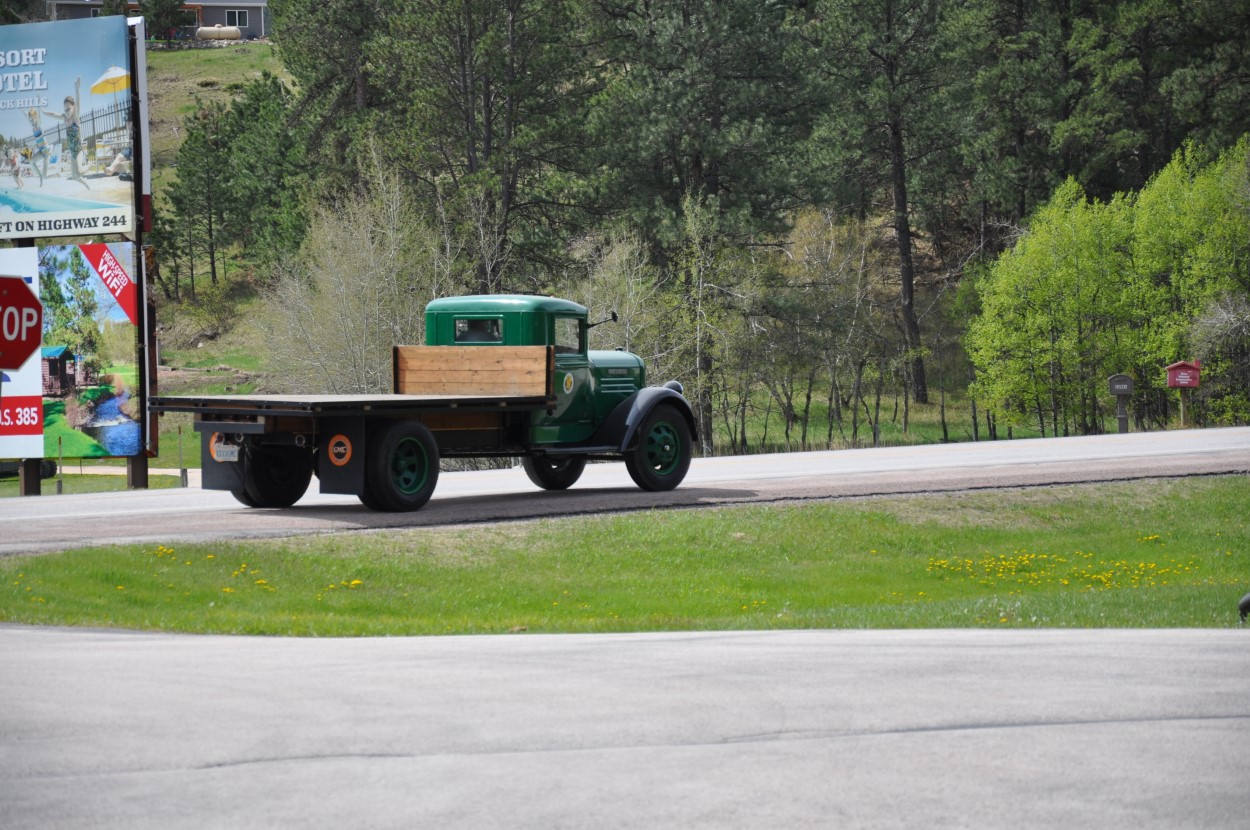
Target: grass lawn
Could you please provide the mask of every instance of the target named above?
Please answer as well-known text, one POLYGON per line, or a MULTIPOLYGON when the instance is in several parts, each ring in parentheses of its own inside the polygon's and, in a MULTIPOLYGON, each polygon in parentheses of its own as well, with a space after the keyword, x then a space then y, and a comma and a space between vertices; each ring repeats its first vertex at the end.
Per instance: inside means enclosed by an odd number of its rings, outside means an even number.
POLYGON ((784 506, 746 507, 568 519, 484 527, 346 533, 279 540, 106 547, 0 560, 0 619, 17 622, 109 626, 177 631, 310 635, 352 635, 860 627, 1232 626, 1237 623, 1236 602, 1250 587, 1250 478, 1232 476, 784 506))
MULTIPOLYGON (((124 474, 114 475, 77 474, 78 464, 77 459, 66 462, 61 480, 63 494, 76 494, 114 491, 126 489, 126 478, 124 474)), ((0 498, 11 497, 18 497, 19 489, 18 476, 0 477, 0 498)), ((180 479, 175 476, 163 476, 151 475, 149 479, 150 489, 166 488, 180 486, 180 479)), ((41 480, 41 496, 53 496, 57 491, 57 476, 41 480)))

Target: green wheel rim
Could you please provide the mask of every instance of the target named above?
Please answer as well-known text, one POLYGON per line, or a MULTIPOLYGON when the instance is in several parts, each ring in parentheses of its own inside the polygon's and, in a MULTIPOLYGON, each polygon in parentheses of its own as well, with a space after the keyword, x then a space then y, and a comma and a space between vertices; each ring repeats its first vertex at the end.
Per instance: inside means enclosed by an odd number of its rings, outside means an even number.
POLYGON ((411 495, 420 491, 426 482, 428 474, 428 459, 424 448, 416 438, 409 437, 401 440, 396 447, 391 457, 391 477, 396 490, 406 495, 411 495))
POLYGON ((645 453, 648 466, 658 475, 667 475, 673 472, 679 464, 681 456, 681 441, 678 432, 671 424, 661 421, 653 425, 646 437, 645 453))

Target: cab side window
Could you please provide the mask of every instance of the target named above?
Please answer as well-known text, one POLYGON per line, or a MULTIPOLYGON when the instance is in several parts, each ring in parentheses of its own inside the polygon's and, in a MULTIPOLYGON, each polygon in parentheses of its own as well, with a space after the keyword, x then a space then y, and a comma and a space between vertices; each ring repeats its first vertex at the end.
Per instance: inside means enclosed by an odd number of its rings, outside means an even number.
POLYGON ((556 317, 555 322, 555 350, 557 354, 563 354, 582 353, 583 349, 581 319, 574 317, 556 317))
POLYGON ((463 319, 457 318, 455 322, 455 332, 454 339, 456 343, 497 343, 502 341, 502 321, 498 319, 475 319, 469 318, 463 319))

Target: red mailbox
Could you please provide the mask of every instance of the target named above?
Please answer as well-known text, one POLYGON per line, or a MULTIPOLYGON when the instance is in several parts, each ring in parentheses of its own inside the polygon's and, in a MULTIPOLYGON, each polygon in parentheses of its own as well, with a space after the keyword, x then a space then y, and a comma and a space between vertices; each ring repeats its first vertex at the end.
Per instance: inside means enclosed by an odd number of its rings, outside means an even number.
POLYGON ((1166 367, 1167 371, 1167 384, 1169 388, 1199 388, 1201 362, 1197 361, 1192 362, 1180 361, 1166 367))

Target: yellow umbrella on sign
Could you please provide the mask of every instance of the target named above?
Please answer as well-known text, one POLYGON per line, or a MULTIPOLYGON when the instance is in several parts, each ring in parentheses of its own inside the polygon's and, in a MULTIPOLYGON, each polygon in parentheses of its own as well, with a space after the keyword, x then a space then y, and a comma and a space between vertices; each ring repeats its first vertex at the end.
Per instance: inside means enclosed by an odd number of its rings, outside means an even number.
POLYGON ((124 68, 113 66, 106 70, 98 80, 94 82, 90 88, 90 92, 103 95, 120 91, 129 87, 130 79, 129 73, 124 68))
POLYGON ((129 88, 130 82, 130 75, 124 68, 116 66, 111 66, 90 87, 90 93, 103 95, 113 93, 115 108, 117 104, 117 92, 129 88))

